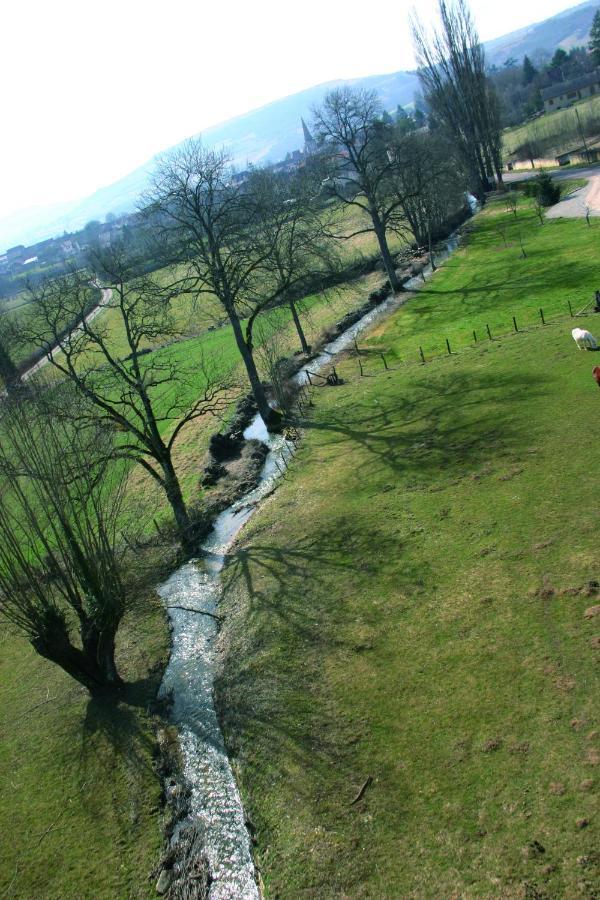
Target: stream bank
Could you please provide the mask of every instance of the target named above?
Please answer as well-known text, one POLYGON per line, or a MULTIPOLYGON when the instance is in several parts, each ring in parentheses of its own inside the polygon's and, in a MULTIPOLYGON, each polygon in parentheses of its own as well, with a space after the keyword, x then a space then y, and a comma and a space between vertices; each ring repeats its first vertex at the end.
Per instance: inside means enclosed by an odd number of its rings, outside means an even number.
MULTIPOLYGON (((172 655, 161 686, 161 696, 171 698, 171 721, 178 730, 183 777, 188 800, 171 835, 171 848, 180 843, 193 848, 199 848, 209 874, 204 894, 213 900, 232 898, 251 900, 260 896, 251 851, 251 842, 242 804, 223 740, 213 694, 216 668, 215 647, 221 586, 219 576, 233 542, 258 505, 274 488, 294 449, 284 436, 269 433, 257 413, 242 434, 246 441, 258 441, 268 446, 258 485, 221 511, 215 521, 213 529, 204 542, 198 559, 185 563, 158 590, 169 613, 173 640, 172 655)), ((308 367, 312 373, 330 366, 335 356, 350 346, 360 333, 410 299, 410 292, 368 303, 369 309, 355 322, 343 321, 336 326, 337 335, 307 364, 303 363, 294 377, 297 385, 305 384, 308 367)), ((191 885, 173 888, 183 874, 175 852, 171 876, 160 876, 168 885, 169 896, 204 896, 191 885)), ((406 277, 405 291, 417 291, 432 267, 424 266, 419 274, 406 277)), ((458 237, 453 234, 435 260, 438 265, 457 247, 458 237)))

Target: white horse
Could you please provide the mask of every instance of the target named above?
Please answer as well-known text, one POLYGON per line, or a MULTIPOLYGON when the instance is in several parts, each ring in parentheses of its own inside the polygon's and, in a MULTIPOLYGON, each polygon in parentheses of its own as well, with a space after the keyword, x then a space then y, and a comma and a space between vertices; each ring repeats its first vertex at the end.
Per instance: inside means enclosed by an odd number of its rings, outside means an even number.
POLYGON ((600 349, 596 340, 590 332, 584 329, 579 328, 575 328, 571 330, 572 336, 580 350, 596 350, 600 349))

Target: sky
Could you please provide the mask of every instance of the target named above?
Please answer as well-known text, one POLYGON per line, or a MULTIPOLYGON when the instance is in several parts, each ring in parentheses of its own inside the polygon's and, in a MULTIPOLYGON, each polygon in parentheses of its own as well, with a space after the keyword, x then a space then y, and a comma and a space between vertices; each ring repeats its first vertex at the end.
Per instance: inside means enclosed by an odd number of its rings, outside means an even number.
MULTIPOLYGON (((31 0, 27 4, 9 0, 2 6, 0 74, 3 133, 0 143, 0 218, 20 209, 78 199, 130 172, 154 155, 202 129, 289 94, 329 80, 363 76, 414 68, 408 19, 414 1, 390 0, 254 0, 113 0, 31 0)), ((483 41, 551 16, 571 5, 567 0, 507 0, 493 5, 487 0, 471 0, 471 8, 483 41)), ((434 19, 435 0, 418 0, 418 13, 424 22, 434 19)))

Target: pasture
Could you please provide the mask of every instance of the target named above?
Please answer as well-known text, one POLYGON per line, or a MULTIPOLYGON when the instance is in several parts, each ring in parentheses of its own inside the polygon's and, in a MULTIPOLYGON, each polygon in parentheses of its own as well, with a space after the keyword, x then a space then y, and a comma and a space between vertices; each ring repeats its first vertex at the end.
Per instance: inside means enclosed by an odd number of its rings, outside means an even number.
MULTIPOLYGON (((345 384, 314 389, 315 408, 301 419, 305 435, 284 482, 246 527, 228 559, 222 605, 222 671, 218 695, 225 731, 256 842, 256 857, 268 896, 459 896, 520 897, 595 896, 600 872, 597 831, 599 616, 595 483, 600 433, 600 393, 590 373, 596 356, 576 349, 565 299, 584 305, 597 286, 596 233, 582 222, 539 223, 525 200, 515 219, 497 202, 476 218, 467 242, 410 302, 362 340, 363 378, 354 351, 336 366, 345 384), (471 332, 492 323, 497 337, 474 342, 471 332), (528 257, 522 260, 512 229, 520 228, 528 257), (422 344, 432 360, 423 365, 413 351, 422 344), (448 356, 443 339, 448 334, 457 350, 448 356), (386 372, 378 355, 383 347, 391 363, 386 372), (538 306, 548 312, 546 327, 539 321, 538 306), (508 246, 497 231, 507 228, 508 246)), ((584 328, 600 331, 594 315, 576 320, 584 328)))

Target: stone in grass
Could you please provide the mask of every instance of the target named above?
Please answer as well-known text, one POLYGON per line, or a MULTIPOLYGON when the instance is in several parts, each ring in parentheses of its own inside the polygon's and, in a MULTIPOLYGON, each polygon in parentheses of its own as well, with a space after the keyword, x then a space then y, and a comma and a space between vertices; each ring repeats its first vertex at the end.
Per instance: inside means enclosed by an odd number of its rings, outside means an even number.
POLYGON ((600 604, 592 606, 585 610, 584 615, 585 619, 591 619, 595 617, 600 615, 600 604))
POLYGON ((592 637, 590 642, 593 649, 600 649, 600 636, 596 636, 592 637))
POLYGON ((157 894, 162 895, 166 894, 170 887, 172 880, 172 871, 167 869, 162 869, 160 875, 156 884, 156 890, 157 894))
POLYGON ((502 738, 498 737, 487 739, 482 746, 482 752, 487 753, 494 752, 498 750, 502 747, 502 738))
POLYGON ((584 779, 579 786, 580 791, 585 792, 589 792, 593 789, 594 785, 594 779, 584 779))
POLYGON ((589 824, 589 819, 582 817, 583 818, 579 818, 576 822, 576 826, 578 829, 582 829, 586 828, 589 824))
POLYGON ((566 788, 564 784, 560 782, 554 782, 549 785, 549 789, 550 793, 559 796, 564 795, 566 791, 566 788))

